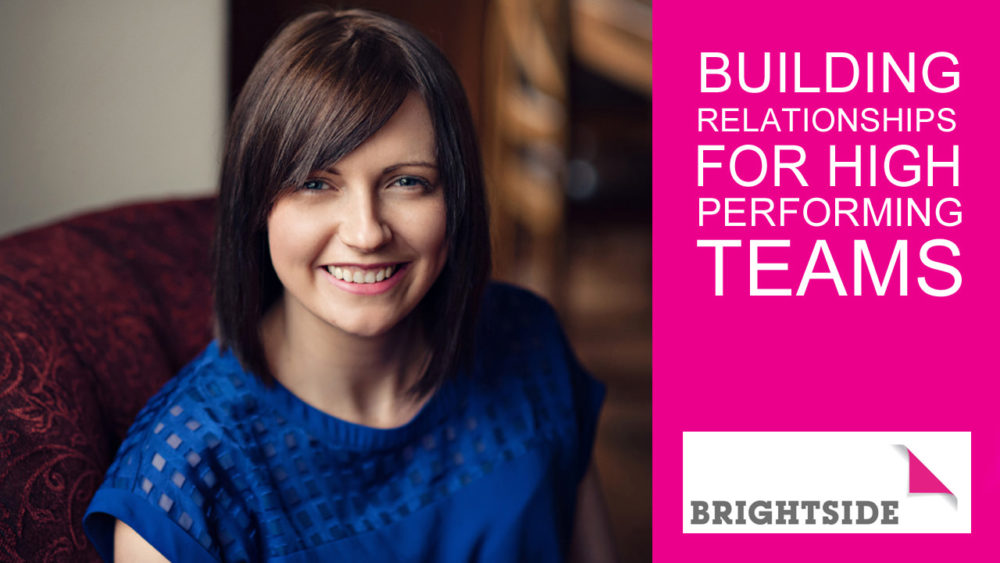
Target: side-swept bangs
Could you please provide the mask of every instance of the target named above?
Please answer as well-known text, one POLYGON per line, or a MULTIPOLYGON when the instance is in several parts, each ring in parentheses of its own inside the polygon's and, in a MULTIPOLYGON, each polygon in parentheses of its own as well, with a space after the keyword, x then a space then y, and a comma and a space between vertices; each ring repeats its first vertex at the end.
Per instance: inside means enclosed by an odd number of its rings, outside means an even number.
POLYGON ((245 369, 270 382, 272 377, 259 334, 260 319, 283 291, 268 254, 267 217, 275 201, 288 190, 304 182, 313 170, 328 168, 362 144, 390 119, 410 92, 418 92, 427 105, 435 131, 436 155, 447 208, 448 260, 441 275, 417 310, 433 352, 430 366, 413 391, 426 394, 471 356, 473 328, 481 294, 489 274, 490 261, 488 220, 479 151, 466 98, 456 74, 438 49, 417 31, 389 17, 360 10, 336 11, 320 10, 290 21, 274 38, 254 68, 235 105, 228 130, 222 166, 214 258, 214 307, 221 349, 232 348, 245 369))

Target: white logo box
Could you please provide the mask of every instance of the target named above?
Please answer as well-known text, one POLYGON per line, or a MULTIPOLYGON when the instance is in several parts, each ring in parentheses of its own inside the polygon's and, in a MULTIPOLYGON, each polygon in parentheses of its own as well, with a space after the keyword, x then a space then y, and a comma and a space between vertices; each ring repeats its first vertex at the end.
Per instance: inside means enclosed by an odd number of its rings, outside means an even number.
POLYGON ((683 531, 687 533, 971 533, 971 432, 683 432, 683 531), (951 493, 910 493, 910 451, 951 493), (863 501, 862 521, 870 521, 874 507, 880 511, 879 517, 871 523, 858 523, 858 501, 863 501), (738 501, 743 501, 743 523, 737 523, 738 501), (749 515, 752 503, 762 501, 755 510, 757 524, 749 515), (779 523, 778 500, 782 502, 783 523, 779 523), (815 523, 805 523, 811 506, 815 523), (823 508, 833 508, 838 518, 834 520, 823 508), (797 523, 791 523, 792 500, 797 523), (845 509, 850 523, 844 523, 845 509), (770 512, 770 524, 764 514, 770 512))

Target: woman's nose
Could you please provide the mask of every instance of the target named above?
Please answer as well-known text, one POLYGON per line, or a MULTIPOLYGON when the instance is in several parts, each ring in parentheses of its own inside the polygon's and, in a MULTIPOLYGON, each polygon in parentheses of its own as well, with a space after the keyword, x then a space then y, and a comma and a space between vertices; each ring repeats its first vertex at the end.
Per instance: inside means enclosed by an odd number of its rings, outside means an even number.
POLYGON ((339 236, 343 243, 359 252, 371 252, 377 250, 391 240, 392 234, 390 227, 384 222, 380 216, 377 198, 372 193, 360 193, 352 197, 344 218, 340 225, 339 236))

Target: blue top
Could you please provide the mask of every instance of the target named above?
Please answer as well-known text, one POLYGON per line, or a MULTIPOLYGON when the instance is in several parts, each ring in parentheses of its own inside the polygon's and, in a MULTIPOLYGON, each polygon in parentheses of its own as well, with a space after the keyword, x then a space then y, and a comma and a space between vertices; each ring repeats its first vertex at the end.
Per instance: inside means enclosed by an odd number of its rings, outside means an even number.
POLYGON ((576 490, 588 465, 604 388, 579 367, 548 304, 521 290, 496 284, 489 286, 481 311, 474 366, 442 385, 414 419, 397 429, 376 429, 343 421, 309 406, 278 383, 268 386, 243 370, 231 352, 221 353, 215 342, 160 391, 139 414, 84 517, 84 528, 105 561, 113 560, 113 521, 120 518, 171 561, 512 561, 559 561, 564 559, 575 512, 576 490))

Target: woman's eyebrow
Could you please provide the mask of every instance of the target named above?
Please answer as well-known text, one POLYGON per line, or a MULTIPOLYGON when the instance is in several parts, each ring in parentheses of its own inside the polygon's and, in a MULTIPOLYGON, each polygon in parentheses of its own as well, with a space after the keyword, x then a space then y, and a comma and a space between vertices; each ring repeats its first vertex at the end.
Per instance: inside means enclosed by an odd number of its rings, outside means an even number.
MULTIPOLYGON (((410 162, 405 162, 394 164, 383 169, 381 174, 387 174, 404 167, 425 167, 437 170, 437 166, 435 162, 421 161, 414 161, 410 162)), ((336 167, 332 166, 320 170, 323 172, 333 175, 339 176, 340 173, 336 167)))
POLYGON ((405 167, 424 167, 428 168, 437 169, 437 164, 433 162, 421 161, 415 161, 413 162, 408 162, 398 163, 390 166, 383 169, 383 174, 387 174, 397 169, 405 167))

